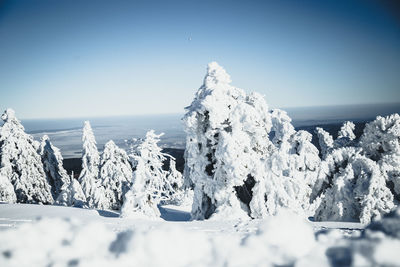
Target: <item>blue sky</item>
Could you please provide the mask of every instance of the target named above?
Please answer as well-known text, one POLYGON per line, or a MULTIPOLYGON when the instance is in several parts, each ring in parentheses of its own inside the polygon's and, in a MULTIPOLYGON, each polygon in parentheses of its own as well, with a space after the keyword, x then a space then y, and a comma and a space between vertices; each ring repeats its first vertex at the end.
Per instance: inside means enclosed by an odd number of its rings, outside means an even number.
POLYGON ((104 116, 139 114, 182 113, 185 106, 189 105, 204 76, 207 62, 218 61, 231 76, 235 86, 264 94, 269 105, 275 107, 318 106, 345 104, 400 102, 400 10, 395 1, 288 1, 88 1, 36 0, 0 1, 0 108, 13 107, 20 118, 42 118, 104 116))

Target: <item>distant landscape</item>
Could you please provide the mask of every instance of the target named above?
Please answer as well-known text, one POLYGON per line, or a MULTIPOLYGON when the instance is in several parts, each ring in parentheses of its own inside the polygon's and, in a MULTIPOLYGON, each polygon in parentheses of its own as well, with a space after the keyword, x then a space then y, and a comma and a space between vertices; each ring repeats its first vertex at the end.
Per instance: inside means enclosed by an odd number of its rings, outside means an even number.
MULTIPOLYGON (((164 152, 176 157, 177 170, 183 173, 184 163, 183 157, 185 144, 185 136, 181 120, 184 114, 170 114, 166 115, 154 115, 88 118, 56 119, 40 119, 22 120, 23 125, 28 133, 33 135, 35 139, 39 140, 45 133, 49 136, 54 144, 59 147, 64 158, 64 166, 69 173, 74 172, 74 176, 78 177, 81 170, 81 157, 82 145, 81 138, 83 120, 90 120, 96 139, 99 151, 102 151, 104 145, 107 141, 112 140, 119 146, 127 150, 128 146, 126 141, 133 138, 143 138, 145 134, 148 130, 153 129, 158 133, 164 132, 159 145, 164 149, 164 152)), ((293 124, 297 130, 305 130, 313 134, 312 143, 320 150, 318 142, 315 132, 315 127, 322 127, 335 138, 344 121, 353 121, 355 124, 355 134, 358 139, 361 136, 365 123, 374 120, 376 116, 386 116, 391 114, 400 112, 400 103, 391 103, 387 104, 375 104, 353 105, 310 107, 283 108, 293 120, 293 124)))

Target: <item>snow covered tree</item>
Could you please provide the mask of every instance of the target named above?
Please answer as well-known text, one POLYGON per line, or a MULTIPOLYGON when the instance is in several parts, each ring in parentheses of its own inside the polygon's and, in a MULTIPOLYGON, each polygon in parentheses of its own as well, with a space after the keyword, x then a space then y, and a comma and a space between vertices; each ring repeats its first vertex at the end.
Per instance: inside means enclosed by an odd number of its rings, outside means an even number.
POLYGON ((355 124, 353 122, 347 121, 342 125, 342 126, 339 132, 338 133, 338 138, 347 138, 350 140, 354 140, 356 137, 354 133, 355 128, 355 124))
POLYGON ((177 204, 181 203, 183 200, 185 192, 184 193, 183 184, 183 177, 181 173, 176 169, 176 163, 175 158, 166 154, 169 158, 169 170, 167 174, 166 175, 166 179, 168 182, 167 181, 166 186, 164 189, 164 194, 168 196, 168 201, 167 199, 166 203, 177 204))
POLYGON ((360 144, 366 156, 378 162, 387 178, 388 182, 392 184, 393 193, 396 195, 396 199, 400 201, 400 117, 398 113, 385 117, 378 116, 374 121, 367 123, 360 139, 360 144))
POLYGON ((194 184, 194 198, 192 210, 192 219, 207 219, 212 216, 235 217, 248 217, 253 188, 263 174, 256 176, 257 166, 261 166, 260 162, 266 156, 272 145, 267 137, 272 125, 267 106, 264 99, 261 95, 254 93, 248 95, 242 90, 230 85, 230 76, 215 62, 208 64, 208 70, 203 84, 197 92, 193 101, 190 106, 186 108, 187 112, 184 118, 185 130, 187 134, 185 157, 185 184, 194 184))
POLYGON ((85 121, 84 124, 82 140, 83 141, 82 162, 82 170, 78 179, 81 185, 82 189, 87 201, 88 206, 91 208, 95 208, 102 205, 106 199, 103 198, 104 194, 101 182, 98 178, 99 170, 100 157, 99 153, 97 149, 95 138, 89 121, 85 121))
POLYGON ((365 152, 366 156, 376 161, 378 161, 386 155, 400 154, 400 115, 396 113, 389 116, 385 117, 378 116, 375 120, 371 122, 366 124, 362 135, 360 139, 360 145, 365 152))
POLYGON ((70 206, 82 208, 87 208, 86 199, 86 198, 82 190, 80 183, 74 178, 72 174, 69 178, 69 182, 64 184, 61 188, 61 190, 57 198, 55 203, 58 205, 70 206))
MULTIPOLYGON (((46 178, 40 156, 37 151, 39 147, 39 143, 34 141, 32 137, 24 132, 24 128, 15 116, 15 112, 11 109, 7 109, 1 117, 4 123, 0 130, 0 159, 1 163, 0 176, 7 177, 13 186, 17 201, 21 203, 33 203, 52 204, 54 201, 51 192, 51 188, 46 178)), ((10 186, 3 185, 7 188, 10 186)), ((10 196, 12 200, 14 196, 10 196)))
POLYGON ((384 214, 388 213, 394 207, 392 194, 386 186, 385 178, 382 174, 378 165, 373 161, 363 156, 355 148, 343 148, 335 150, 325 161, 325 168, 330 174, 327 175, 331 181, 328 182, 328 187, 325 192, 319 207, 315 213, 315 220, 342 221, 359 221, 362 223, 367 223, 374 218, 379 218, 384 214))
POLYGON ((62 189, 61 189, 64 185, 69 184, 70 180, 68 175, 66 171, 63 166, 63 160, 60 152, 58 148, 52 145, 47 135, 43 135, 41 143, 39 153, 42 159, 44 170, 50 185, 53 198, 56 199, 60 193, 62 189))
POLYGON ((192 214, 193 219, 202 219, 222 217, 249 217, 258 218, 273 214, 283 207, 299 212, 308 207, 313 183, 317 179, 319 161, 318 150, 311 144, 311 135, 304 131, 296 132, 289 117, 284 111, 276 110, 269 112, 263 96, 256 93, 246 94, 243 90, 230 86, 230 78, 223 68, 214 62, 209 64, 206 76, 192 103, 188 108, 184 120, 187 136, 185 156, 185 169, 184 173, 186 185, 194 185, 194 200, 192 214), (269 138, 271 129, 273 137, 271 142, 269 138))
POLYGON ((319 127, 317 127, 316 130, 317 135, 319 144, 321 151, 322 158, 325 159, 329 153, 331 153, 334 147, 334 141, 332 136, 327 132, 323 129, 319 127))
POLYGON ((335 141, 332 136, 326 131, 319 127, 316 128, 316 132, 318 137, 319 145, 321 149, 321 153, 323 160, 330 153, 335 149, 345 147, 354 146, 355 145, 354 141, 356 137, 354 133, 355 126, 353 122, 346 121, 338 132, 338 136, 335 141))
POLYGON ((0 175, 0 202, 13 203, 17 202, 17 198, 14 191, 14 187, 13 186, 8 178, 2 175, 0 175))
POLYGON ((320 164, 319 151, 311 142, 312 137, 310 133, 303 131, 296 132, 292 124, 289 116, 284 111, 275 109, 271 112, 272 124, 272 131, 274 135, 272 142, 274 143, 276 149, 267 157, 263 172, 264 174, 263 187, 257 186, 253 191, 255 198, 251 205, 252 217, 257 218, 269 215, 274 215, 282 208, 287 208, 299 213, 311 208, 310 203, 310 198, 314 184, 317 179, 320 164), (265 202, 263 206, 262 202, 265 202))
POLYGON ((60 205, 67 206, 84 207, 85 205, 86 199, 80 186, 79 182, 72 177, 69 176, 63 166, 63 159, 61 154, 58 148, 53 145, 50 141, 49 137, 46 135, 43 136, 39 152, 41 156, 45 172, 48 180, 51 186, 52 195, 55 200, 55 204, 60 205))
POLYGON ((353 122, 347 121, 346 121, 338 132, 338 136, 334 143, 334 147, 337 148, 344 147, 353 146, 355 145, 354 141, 356 137, 354 133, 355 126, 353 122))
POLYGON ((117 146, 114 142, 110 140, 110 141, 105 144, 103 152, 101 156, 100 167, 100 173, 99 173, 102 186, 104 187, 104 195, 107 200, 106 205, 100 208, 106 209, 110 209, 119 210, 122 205, 124 196, 131 186, 132 182, 132 170, 127 153, 122 149, 117 146))
POLYGON ((131 189, 126 193, 123 205, 121 211, 121 216, 124 217, 136 216, 159 217, 160 213, 157 206, 161 201, 170 199, 166 189, 167 188, 172 188, 171 182, 167 180, 168 172, 163 170, 163 163, 166 159, 165 154, 161 152, 161 148, 157 144, 163 134, 156 135, 153 130, 146 133, 146 138, 140 144, 136 146, 133 152, 130 156, 132 157, 133 165, 135 169, 133 175, 133 183, 131 189))

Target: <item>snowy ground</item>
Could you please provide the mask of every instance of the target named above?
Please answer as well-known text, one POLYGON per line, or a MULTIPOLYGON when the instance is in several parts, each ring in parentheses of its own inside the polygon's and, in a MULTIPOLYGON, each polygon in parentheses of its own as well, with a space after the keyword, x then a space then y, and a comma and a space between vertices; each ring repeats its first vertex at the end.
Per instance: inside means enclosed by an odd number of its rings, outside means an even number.
MULTIPOLYGON (((130 229, 153 229, 154 227, 171 226, 177 226, 186 230, 195 231, 213 234, 217 233, 220 234, 234 234, 242 237, 247 234, 256 232, 263 220, 239 221, 215 221, 211 220, 199 221, 190 221, 190 206, 182 206, 167 205, 160 207, 161 215, 161 219, 157 220, 149 220, 141 218, 134 219, 126 218, 119 218, 119 212, 96 210, 57 206, 45 205, 17 204, 0 204, 0 230, 15 228, 24 223, 33 223, 43 218, 63 218, 78 221, 82 224, 97 222, 103 223, 108 228, 116 233, 130 229)), ((365 227, 359 223, 335 222, 316 222, 308 221, 315 232, 326 229, 340 229, 347 232, 354 231, 358 231, 365 227)))
MULTIPOLYGON (((290 213, 283 213, 265 220, 237 221, 189 221, 189 207, 166 206, 160 207, 162 218, 157 220, 120 218, 118 213, 113 212, 64 207, 22 204, 0 204, 0 266, 108 266, 112 264, 116 266, 278 266, 374 266, 383 264, 400 265, 396 254, 400 247, 400 227, 396 227, 397 239, 381 231, 364 230, 360 223, 311 222, 290 213)), ((398 219, 393 225, 399 225, 398 219)))

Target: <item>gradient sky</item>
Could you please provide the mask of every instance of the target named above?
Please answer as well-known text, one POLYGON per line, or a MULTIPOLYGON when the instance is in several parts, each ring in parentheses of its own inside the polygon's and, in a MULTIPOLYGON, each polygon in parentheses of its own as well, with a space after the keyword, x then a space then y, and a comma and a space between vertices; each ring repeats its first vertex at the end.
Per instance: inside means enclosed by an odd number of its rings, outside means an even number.
POLYGON ((20 118, 39 118, 105 116, 137 114, 182 113, 184 107, 189 105, 204 76, 208 61, 218 61, 231 76, 235 86, 264 94, 269 105, 275 107, 317 106, 345 104, 400 102, 400 10, 395 1, 369 0, 351 1, 133 1, 86 1, 36 0, 0 1, 0 108, 12 107, 20 118))

